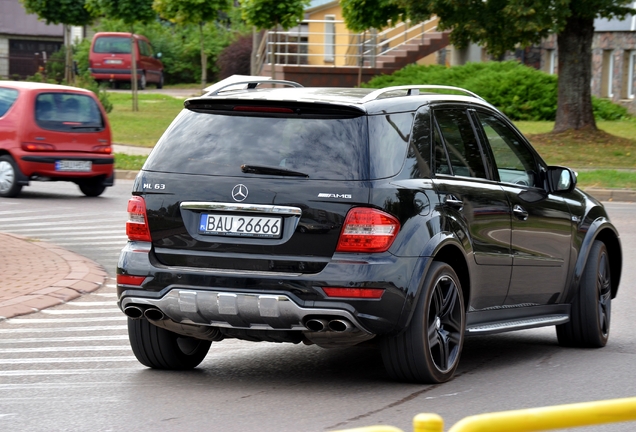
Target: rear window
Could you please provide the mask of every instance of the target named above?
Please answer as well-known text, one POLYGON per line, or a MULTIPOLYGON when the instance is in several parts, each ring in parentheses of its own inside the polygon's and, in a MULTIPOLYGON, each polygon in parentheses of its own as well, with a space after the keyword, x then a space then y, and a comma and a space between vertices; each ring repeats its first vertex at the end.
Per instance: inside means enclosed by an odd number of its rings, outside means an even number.
POLYGON ((92 132, 96 130, 100 130, 104 128, 104 122, 100 111, 96 101, 91 97, 86 95, 71 93, 56 92, 54 93, 42 93, 37 96, 35 107, 35 116, 36 122, 41 128, 51 130, 61 131, 92 132))
POLYGON ((232 176, 244 176, 242 165, 287 169, 306 174, 311 179, 356 180, 368 179, 367 132, 367 118, 363 116, 351 118, 293 118, 244 116, 202 113, 184 110, 167 130, 155 147, 143 169, 153 171, 232 176))
POLYGON ((101 37, 97 38, 94 44, 93 48, 93 52, 99 53, 118 54, 116 53, 130 54, 131 50, 131 42, 130 37, 114 36, 107 37, 101 37))
POLYGON ((14 89, 0 88, 0 117, 4 116, 9 109, 17 99, 18 95, 18 91, 14 89))

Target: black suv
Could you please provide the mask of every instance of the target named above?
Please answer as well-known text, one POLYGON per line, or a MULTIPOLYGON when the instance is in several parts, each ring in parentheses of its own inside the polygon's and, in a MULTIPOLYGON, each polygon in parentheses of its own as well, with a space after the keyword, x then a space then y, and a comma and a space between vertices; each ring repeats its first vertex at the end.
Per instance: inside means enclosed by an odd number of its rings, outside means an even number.
POLYGON ((127 226, 128 243, 120 255, 117 279, 119 305, 128 318, 130 342, 137 359, 146 366, 163 369, 195 368, 205 357, 212 341, 234 338, 248 340, 315 344, 324 347, 347 347, 373 340, 380 348, 388 374, 398 380, 431 383, 448 381, 456 371, 465 336, 555 325, 560 345, 602 348, 609 336, 611 299, 616 296, 621 272, 622 254, 618 234, 601 203, 576 188, 576 174, 568 168, 548 166, 506 117, 474 93, 453 87, 418 85, 378 89, 308 88, 286 81, 268 81, 284 88, 265 88, 256 81, 216 89, 201 97, 192 98, 160 139, 135 181, 127 226))

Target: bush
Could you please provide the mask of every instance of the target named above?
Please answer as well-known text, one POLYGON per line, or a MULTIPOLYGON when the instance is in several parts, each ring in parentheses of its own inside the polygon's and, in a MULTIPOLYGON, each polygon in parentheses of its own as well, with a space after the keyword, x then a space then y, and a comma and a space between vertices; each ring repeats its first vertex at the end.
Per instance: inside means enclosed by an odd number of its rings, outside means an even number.
MULTIPOLYGON (((498 108, 513 120, 525 120, 536 121, 541 120, 554 121, 556 116, 557 98, 557 76, 547 74, 514 61, 498 62, 470 63, 449 68, 439 65, 426 66, 410 65, 390 75, 383 75, 373 79, 363 87, 382 87, 417 83, 455 86, 464 88, 477 94, 498 108)), ((597 119, 615 120, 629 116, 626 109, 607 100, 593 98, 594 115, 597 119)))
POLYGON ((217 65, 219 68, 219 79, 223 79, 236 74, 243 75, 250 75, 250 67, 252 47, 252 35, 241 35, 218 55, 217 65))

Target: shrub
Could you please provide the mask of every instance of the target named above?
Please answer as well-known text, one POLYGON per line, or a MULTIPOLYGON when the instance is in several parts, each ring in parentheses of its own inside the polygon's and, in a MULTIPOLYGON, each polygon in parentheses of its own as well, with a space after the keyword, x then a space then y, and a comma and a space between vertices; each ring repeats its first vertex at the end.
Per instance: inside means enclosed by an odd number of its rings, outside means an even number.
MULTIPOLYGON (((469 63, 465 65, 448 68, 440 65, 423 66, 410 65, 390 75, 380 75, 362 87, 382 87, 417 83, 455 86, 464 88, 477 94, 498 108, 513 120, 541 120, 554 121, 556 116, 557 98, 557 77, 523 65, 515 61, 497 62, 469 63)), ((615 120, 630 116, 626 109, 607 100, 593 98, 593 108, 596 119, 615 120)))
POLYGON ((219 79, 223 79, 235 74, 244 75, 250 75, 250 66, 252 47, 252 35, 241 35, 218 55, 217 65, 219 69, 219 79))

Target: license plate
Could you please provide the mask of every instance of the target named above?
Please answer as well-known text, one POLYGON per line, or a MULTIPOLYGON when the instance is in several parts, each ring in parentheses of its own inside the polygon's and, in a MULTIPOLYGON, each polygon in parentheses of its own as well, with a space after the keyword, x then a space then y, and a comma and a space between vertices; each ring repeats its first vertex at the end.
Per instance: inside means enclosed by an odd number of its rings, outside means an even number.
POLYGON ((282 229, 282 217, 244 216, 220 214, 202 214, 200 218, 199 233, 209 235, 235 236, 246 237, 271 238, 280 238, 282 229))
POLYGON ((103 62, 106 64, 122 64, 122 60, 118 59, 108 59, 103 62))
POLYGON ((90 172, 92 169, 92 161, 62 160, 55 161, 55 170, 58 171, 83 172, 90 172))

